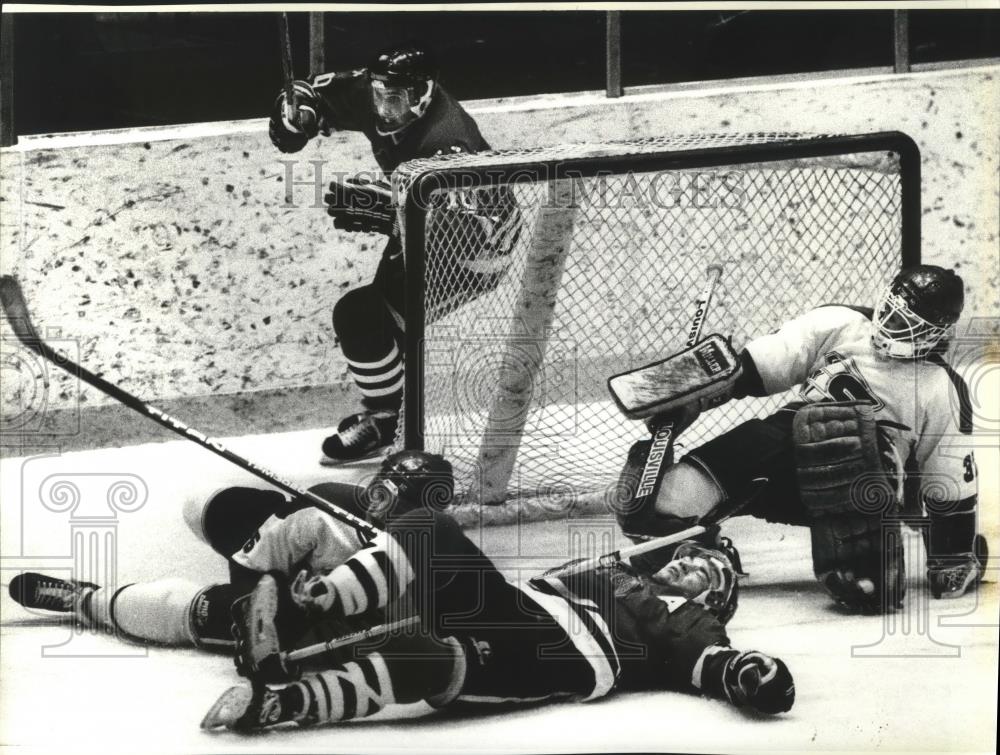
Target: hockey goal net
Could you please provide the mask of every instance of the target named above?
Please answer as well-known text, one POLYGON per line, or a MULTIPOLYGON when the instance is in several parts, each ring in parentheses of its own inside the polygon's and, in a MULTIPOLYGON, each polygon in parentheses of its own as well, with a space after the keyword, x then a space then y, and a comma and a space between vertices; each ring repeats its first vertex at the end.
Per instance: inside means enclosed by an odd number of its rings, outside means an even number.
MULTIPOLYGON (((772 134, 675 136, 627 142, 447 156, 403 164, 393 176, 408 269, 405 408, 396 445, 442 453, 454 464, 459 501, 480 520, 534 519, 603 509, 632 442, 649 435, 641 423, 623 418, 607 393, 608 376, 653 361, 683 348, 709 265, 724 268, 703 332, 730 335, 736 348, 812 307, 831 302, 867 305, 901 263, 919 261, 919 154, 910 138, 897 133, 850 136, 772 134)), ((679 455, 749 417, 763 415, 789 397, 736 401, 705 413, 678 440, 679 455)))

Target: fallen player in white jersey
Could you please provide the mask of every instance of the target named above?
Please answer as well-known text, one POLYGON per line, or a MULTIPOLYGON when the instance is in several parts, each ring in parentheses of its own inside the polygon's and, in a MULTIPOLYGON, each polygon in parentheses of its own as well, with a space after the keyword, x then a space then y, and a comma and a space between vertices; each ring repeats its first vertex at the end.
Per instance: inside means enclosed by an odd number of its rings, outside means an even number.
MULTIPOLYGON (((302 573, 291 583, 279 575, 265 575, 237 614, 240 639, 236 666, 250 681, 227 690, 206 715, 202 727, 254 730, 282 724, 320 725, 367 717, 393 704, 426 703, 455 710, 565 699, 592 700, 618 689, 663 689, 694 692, 771 714, 788 711, 794 703, 794 684, 783 661, 756 651, 740 651, 731 647, 724 625, 736 609, 736 575, 725 554, 684 542, 654 582, 621 564, 561 579, 557 570, 517 585, 507 581, 451 517, 432 506, 411 505, 404 514, 387 521, 387 531, 337 569, 302 573), (401 616, 420 616, 420 627, 393 632, 325 659, 326 665, 306 671, 287 660, 287 650, 301 645, 300 635, 324 620, 356 617, 373 621, 393 605, 401 616)), ((402 473, 384 477, 382 500, 393 504, 424 492, 413 487, 413 475, 440 463, 440 456, 406 451, 410 465, 402 473)), ((449 502, 447 481, 434 497, 441 506, 449 502)))
MULTIPOLYGON (((231 605, 237 598, 250 592, 261 575, 272 571, 293 575, 303 568, 318 570, 333 568, 345 562, 363 543, 356 530, 303 501, 293 502, 277 491, 231 486, 207 498, 186 502, 183 515, 194 533, 228 561, 231 580, 227 583, 205 584, 178 576, 141 583, 130 583, 111 589, 90 583, 63 579, 30 572, 13 577, 8 588, 12 599, 28 608, 71 613, 84 625, 109 631, 127 640, 170 646, 194 646, 207 649, 233 650, 231 605)), ((325 483, 310 489, 325 498, 339 501, 343 508, 358 507, 363 489, 339 483, 325 483)))
MULTIPOLYGON (((934 598, 960 597, 981 578, 985 569, 986 541, 976 534, 977 474, 971 446, 972 414, 966 385, 943 358, 947 338, 963 309, 964 285, 953 271, 923 264, 900 272, 883 292, 874 310, 838 305, 821 306, 748 343, 740 355, 713 360, 710 365, 739 363, 708 399, 663 401, 669 410, 657 416, 646 414, 651 431, 673 419, 681 431, 704 409, 732 398, 773 395, 795 387, 799 399, 763 419, 752 419, 703 444, 673 464, 671 436, 640 441, 631 448, 620 482, 628 503, 620 508, 619 521, 626 534, 639 538, 672 533, 729 501, 741 499, 757 480, 767 484, 745 512, 769 520, 811 527, 814 574, 840 605, 862 611, 893 610, 901 605, 905 586, 899 515, 925 515, 922 530, 928 553, 928 582, 934 598)), ((622 409, 635 392, 681 379, 668 360, 617 377, 622 409)), ((732 348, 714 343, 712 353, 732 348)))

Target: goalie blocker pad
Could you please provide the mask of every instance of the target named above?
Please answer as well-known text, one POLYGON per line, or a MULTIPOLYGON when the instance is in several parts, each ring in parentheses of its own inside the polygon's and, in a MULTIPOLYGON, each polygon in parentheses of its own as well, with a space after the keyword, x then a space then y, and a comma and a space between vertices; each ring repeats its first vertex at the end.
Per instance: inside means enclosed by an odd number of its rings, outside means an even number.
POLYGON ((727 339, 719 334, 712 334, 694 345, 667 358, 639 368, 611 376, 608 380, 608 389, 620 411, 630 419, 644 419, 668 413, 696 402, 701 410, 716 406, 724 402, 732 395, 734 386, 742 371, 740 360, 727 339))

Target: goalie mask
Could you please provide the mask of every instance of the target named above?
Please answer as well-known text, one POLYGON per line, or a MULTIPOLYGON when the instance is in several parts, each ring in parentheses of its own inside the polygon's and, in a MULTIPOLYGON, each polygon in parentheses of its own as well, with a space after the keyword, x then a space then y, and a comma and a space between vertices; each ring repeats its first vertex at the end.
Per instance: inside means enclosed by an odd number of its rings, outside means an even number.
POLYGON ((654 578, 657 582, 673 587, 690 600, 702 604, 723 624, 727 623, 735 613, 738 601, 738 584, 736 572, 731 561, 723 552, 708 548, 689 540, 679 544, 670 562, 657 572, 654 578))
POLYGON ((399 516, 413 509, 422 508, 441 510, 452 502, 454 491, 454 478, 452 466, 443 456, 418 451, 400 451, 386 457, 372 482, 367 486, 365 497, 367 510, 373 521, 384 521, 387 515, 399 516))
POLYGON ((876 304, 873 319, 872 344, 876 351, 886 356, 901 359, 915 359, 924 357, 934 349, 943 345, 943 341, 961 314, 964 304, 964 286, 962 280, 954 271, 931 265, 919 265, 902 270, 885 289, 876 304))
POLYGON ((368 68, 377 131, 383 135, 394 134, 406 128, 422 116, 427 110, 433 97, 437 73, 435 64, 427 51, 414 46, 407 46, 386 51, 378 55, 368 68))

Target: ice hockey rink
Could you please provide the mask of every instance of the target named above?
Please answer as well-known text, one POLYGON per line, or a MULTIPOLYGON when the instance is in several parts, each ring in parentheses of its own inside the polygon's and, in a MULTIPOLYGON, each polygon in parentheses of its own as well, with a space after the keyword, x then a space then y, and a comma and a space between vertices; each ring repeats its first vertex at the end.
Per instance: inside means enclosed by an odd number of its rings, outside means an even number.
MULTIPOLYGON (((723 524, 743 558, 740 606, 728 629, 733 645, 782 657, 796 678, 796 704, 787 715, 756 716, 719 701, 673 692, 618 692, 589 703, 564 702, 461 717, 420 705, 388 710, 363 721, 306 729, 283 727, 251 735, 200 731, 201 717, 224 690, 239 682, 231 657, 188 649, 147 647, 79 629, 55 614, 27 611, 8 597, 9 580, 26 569, 61 576, 112 574, 118 585, 175 576, 207 583, 227 580, 226 563, 190 532, 181 518, 183 502, 234 484, 264 484, 185 439, 148 442, 141 420, 101 423, 104 399, 89 393, 82 432, 46 439, 4 434, 0 473, 0 751, 15 753, 99 752, 548 753, 625 752, 995 752, 1000 614, 995 558, 979 591, 953 601, 930 601, 919 534, 907 532, 907 600, 905 609, 888 617, 847 615, 836 609, 812 576, 809 531, 739 516, 723 524), (87 450, 19 451, 19 443, 49 442, 87 450)), ((343 360, 327 326, 338 292, 369 279, 378 260, 368 238, 332 233, 325 211, 292 218, 280 205, 282 172, 262 120, 145 131, 40 136, 3 151, 4 186, 0 238, 4 273, 18 274, 44 334, 75 346, 81 363, 206 433, 223 435, 222 444, 303 486, 333 479, 356 482, 375 471, 372 463, 329 469, 316 464, 330 406, 316 404, 330 395, 353 407, 343 360), (215 398, 237 406, 225 424, 207 409, 215 398), (254 435, 280 420, 283 432, 254 435), (292 399, 267 405, 268 392, 292 399)), ((515 146, 633 138, 671 129, 686 133, 789 131, 858 134, 899 129, 914 138, 923 153, 922 232, 924 261, 960 266, 968 285, 968 317, 995 329, 968 330, 985 360, 970 375, 979 424, 973 442, 980 475, 980 525, 995 553, 1000 550, 1000 354, 996 341, 997 291, 999 60, 897 76, 882 70, 642 88, 610 105, 601 91, 470 103, 491 142, 515 146)), ((625 543, 611 517, 488 526, 466 531, 511 579, 526 578, 579 555, 581 541, 606 552, 625 543)), ((63 377, 31 383, 0 359, 16 409, 37 399, 61 410, 79 408, 63 377)), ((337 136, 300 154, 306 160, 336 153, 338 171, 369 169, 372 152, 360 137, 337 136)), ((13 341, 0 323, 5 359, 13 341)))
MULTIPOLYGON (((909 536, 907 609, 891 618, 847 616, 834 609, 811 575, 808 531, 744 518, 730 519, 723 530, 738 543, 749 578, 743 584, 739 611, 728 627, 734 645, 777 654, 788 662, 796 679, 797 701, 790 714, 770 718, 747 714, 721 702, 672 692, 619 693, 591 703, 566 702, 472 717, 457 717, 415 706, 386 710, 375 719, 316 729, 281 728, 253 736, 201 732, 197 722, 220 693, 238 680, 230 658, 187 649, 145 648, 89 633, 80 634, 51 614, 30 613, 10 600, 6 588, 19 566, 70 576, 74 567, 68 541, 74 531, 105 531, 107 540, 84 551, 109 556, 121 583, 180 575, 207 582, 226 579, 225 564, 187 529, 179 513, 185 496, 204 495, 225 484, 254 484, 254 479, 192 443, 173 441, 0 461, 4 592, 0 602, 0 660, 4 669, 0 701, 5 750, 21 752, 54 752, 66 750, 180 752, 358 752, 831 751, 836 750, 993 751, 997 700, 997 591, 994 577, 977 593, 952 602, 930 601, 922 577, 922 548, 909 536), (94 510, 76 509, 71 517, 38 507, 39 489, 60 477, 96 481, 89 499, 120 481, 131 481, 136 492, 111 513, 102 500, 94 510)), ((484 528, 470 533, 511 577, 528 577, 569 557, 571 525, 563 521, 484 528)), ((321 431, 223 439, 224 444, 251 459, 269 459, 274 470, 307 484, 336 476, 349 481, 371 472, 362 465, 331 472, 314 464, 321 431)), ((984 488, 997 490, 996 451, 981 461, 984 488)), ((592 520, 594 532, 613 532, 613 524, 592 520)))

